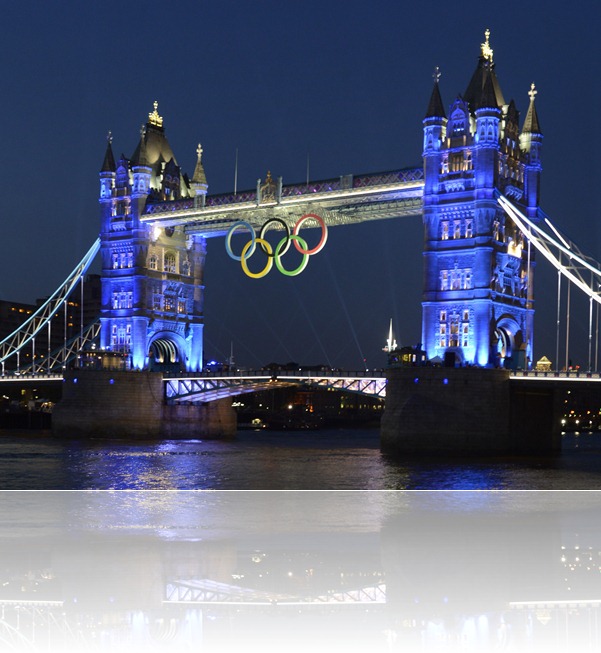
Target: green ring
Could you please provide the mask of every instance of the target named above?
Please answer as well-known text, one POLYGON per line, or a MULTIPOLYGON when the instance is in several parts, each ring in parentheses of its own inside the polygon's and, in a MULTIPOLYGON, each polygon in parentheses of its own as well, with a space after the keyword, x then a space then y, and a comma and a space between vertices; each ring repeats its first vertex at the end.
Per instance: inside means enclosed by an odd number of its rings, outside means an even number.
POLYGON ((304 271, 308 263, 309 257, 308 253, 303 253, 303 258, 300 264, 296 269, 289 271, 282 266, 280 258, 281 257, 280 250, 283 245, 290 242, 292 240, 297 241, 307 251, 307 243, 303 238, 297 235, 290 235, 281 240, 276 247, 274 254, 274 258, 277 269, 285 276, 296 276, 304 271))

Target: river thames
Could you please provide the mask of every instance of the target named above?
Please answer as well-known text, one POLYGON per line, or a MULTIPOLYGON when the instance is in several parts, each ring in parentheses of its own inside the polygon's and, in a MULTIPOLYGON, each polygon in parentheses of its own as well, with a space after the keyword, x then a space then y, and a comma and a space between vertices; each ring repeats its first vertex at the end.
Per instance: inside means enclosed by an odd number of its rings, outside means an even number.
POLYGON ((58 440, 43 432, 3 431, 0 437, 0 489, 41 490, 127 489, 144 490, 192 490, 199 489, 232 490, 550 490, 601 489, 601 433, 564 434, 562 452, 555 456, 451 459, 447 457, 392 459, 379 451, 379 433, 377 429, 344 429, 316 431, 240 431, 232 441, 168 440, 151 442, 94 440, 86 441, 58 440))

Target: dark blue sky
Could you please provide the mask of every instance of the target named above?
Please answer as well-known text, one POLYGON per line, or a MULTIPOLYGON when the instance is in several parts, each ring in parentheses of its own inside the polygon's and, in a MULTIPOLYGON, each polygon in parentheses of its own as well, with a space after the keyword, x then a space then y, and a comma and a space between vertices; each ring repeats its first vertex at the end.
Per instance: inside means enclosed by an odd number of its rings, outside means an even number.
MULTIPOLYGON (((105 2, 99 3, 61 2, 12 3, 3 8, 3 34, 0 44, 3 78, 2 127, 4 192, 0 193, 0 218, 3 228, 1 299, 31 301, 54 290, 98 235, 98 176, 109 128, 113 132, 115 153, 131 156, 153 101, 157 99, 169 141, 183 170, 193 172, 197 142, 202 141, 210 194, 233 189, 235 150, 239 151, 238 189, 252 188, 268 169, 288 183, 305 180, 308 153, 312 179, 421 165, 421 123, 431 91, 433 67, 442 67, 441 91, 446 106, 465 89, 476 64, 484 31, 489 26, 497 74, 506 100, 514 98, 524 117, 532 80, 538 85, 537 107, 544 136, 542 206, 574 239, 600 258, 598 181, 601 177, 598 76, 601 5, 593 0, 569 6, 555 2, 401 3, 393 0, 276 2, 105 2)), ((332 229, 327 246, 298 278, 285 278, 273 272, 263 280, 249 280, 224 252, 223 239, 209 241, 206 275, 206 355, 227 357, 232 340, 237 363, 252 367, 272 361, 324 362, 347 368, 384 366, 383 346, 391 316, 401 344, 415 344, 421 334, 421 221, 406 219, 332 229)), ((555 275, 539 263, 535 356, 555 354, 555 275)), ((571 327, 581 347, 588 327, 588 307, 575 305, 571 327)), ((585 349, 574 347, 574 358, 585 358, 585 349)))

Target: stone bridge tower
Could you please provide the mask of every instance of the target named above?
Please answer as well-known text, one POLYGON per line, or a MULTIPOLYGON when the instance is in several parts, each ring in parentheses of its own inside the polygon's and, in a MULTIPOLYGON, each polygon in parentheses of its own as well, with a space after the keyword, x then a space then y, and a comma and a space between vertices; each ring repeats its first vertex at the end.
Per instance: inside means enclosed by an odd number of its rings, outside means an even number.
POLYGON ((523 235, 498 205, 498 193, 504 194, 532 219, 537 219, 539 201, 541 133, 534 100, 536 92, 532 84, 528 111, 520 132, 519 115, 513 100, 505 102, 497 77, 487 30, 476 69, 463 96, 459 95, 451 105, 447 117, 440 94, 438 69, 424 122, 423 160, 424 164, 424 272, 422 342, 429 358, 439 357, 449 362, 526 368, 532 359, 534 254, 523 235))
POLYGON ((202 149, 198 147, 196 168, 191 180, 181 171, 165 135, 162 117, 157 113, 157 102, 141 132, 139 143, 130 159, 122 156, 115 162, 110 133, 100 176, 102 283, 101 329, 100 344, 103 349, 126 353, 133 369, 176 369, 195 371, 202 370, 203 348, 203 272, 206 249, 204 239, 197 235, 185 235, 182 227, 159 229, 143 223, 139 220, 149 205, 167 202, 202 201, 207 192, 207 182, 201 159, 202 149))

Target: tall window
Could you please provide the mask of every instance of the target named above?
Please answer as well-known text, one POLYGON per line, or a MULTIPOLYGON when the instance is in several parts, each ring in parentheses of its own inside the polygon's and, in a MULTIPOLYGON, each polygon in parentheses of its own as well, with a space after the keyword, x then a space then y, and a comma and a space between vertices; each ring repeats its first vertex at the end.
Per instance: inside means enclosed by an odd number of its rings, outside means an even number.
POLYGON ((153 270, 157 270, 158 264, 158 258, 156 254, 152 254, 149 259, 148 264, 149 269, 153 270))
POLYGON ((473 234, 473 223, 471 219, 467 219, 466 221, 465 228, 465 237, 468 238, 472 238, 473 234))
POLYGON ((164 258, 164 271, 170 273, 176 273, 176 259, 175 254, 171 252, 166 252, 164 258))
POLYGON ((444 221, 441 224, 442 228, 442 232, 441 236, 442 240, 448 240, 449 236, 449 226, 448 222, 444 221))
POLYGON ((461 238, 461 223, 459 220, 455 220, 457 221, 454 221, 454 225, 453 238, 457 239, 461 238))
POLYGON ((448 272, 447 270, 443 270, 442 272, 441 270, 441 277, 440 281, 441 285, 441 291, 445 291, 449 289, 449 281, 448 272))

